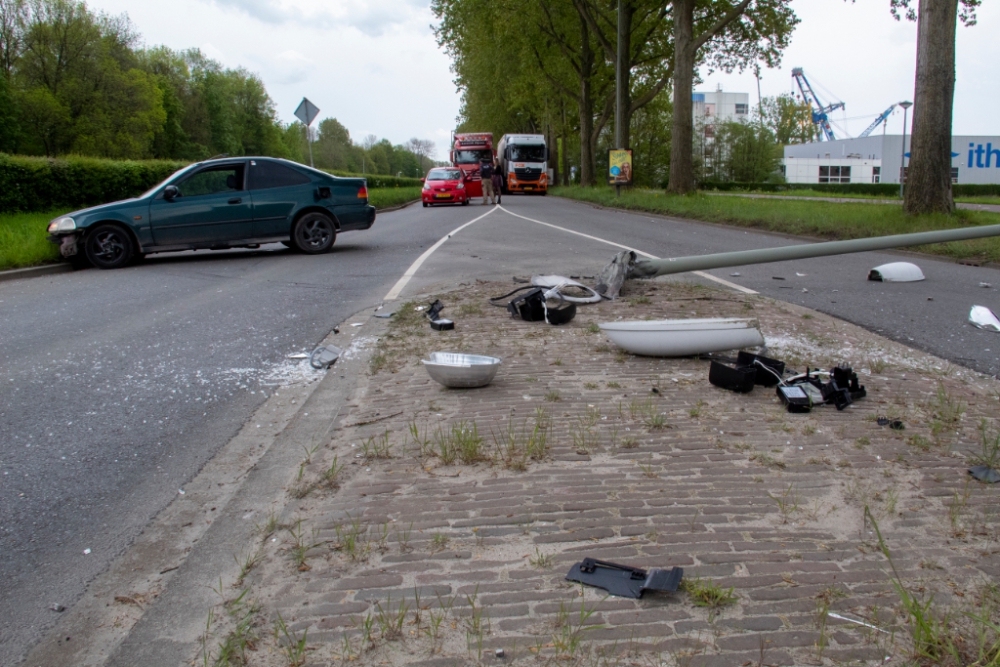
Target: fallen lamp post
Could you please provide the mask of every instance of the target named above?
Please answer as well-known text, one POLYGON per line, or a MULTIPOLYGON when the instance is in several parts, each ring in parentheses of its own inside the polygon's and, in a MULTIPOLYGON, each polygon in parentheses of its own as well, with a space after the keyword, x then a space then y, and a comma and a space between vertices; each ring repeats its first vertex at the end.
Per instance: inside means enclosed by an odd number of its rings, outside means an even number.
POLYGON ((645 278, 693 271, 803 259, 931 244, 1000 236, 1000 224, 955 229, 923 232, 780 247, 711 254, 707 255, 634 261, 628 269, 628 278, 645 278))

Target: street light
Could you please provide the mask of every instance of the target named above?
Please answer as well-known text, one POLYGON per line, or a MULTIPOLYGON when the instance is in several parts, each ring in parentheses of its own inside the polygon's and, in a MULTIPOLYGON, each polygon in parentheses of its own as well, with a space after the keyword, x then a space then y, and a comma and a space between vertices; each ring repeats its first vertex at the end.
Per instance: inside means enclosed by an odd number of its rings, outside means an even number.
POLYGON ((900 198, 903 199, 903 192, 905 177, 905 144, 907 120, 907 112, 913 103, 909 101, 901 101, 898 105, 904 109, 904 120, 902 140, 901 153, 900 184, 900 198))

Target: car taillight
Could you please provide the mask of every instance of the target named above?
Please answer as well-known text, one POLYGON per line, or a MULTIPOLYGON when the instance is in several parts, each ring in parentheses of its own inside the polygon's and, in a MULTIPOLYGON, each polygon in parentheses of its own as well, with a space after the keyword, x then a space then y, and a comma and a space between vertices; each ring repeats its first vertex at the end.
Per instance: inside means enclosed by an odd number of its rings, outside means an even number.
POLYGON ((368 197, 368 193, 366 185, 362 185, 359 190, 357 197, 361 199, 367 199, 368 197))

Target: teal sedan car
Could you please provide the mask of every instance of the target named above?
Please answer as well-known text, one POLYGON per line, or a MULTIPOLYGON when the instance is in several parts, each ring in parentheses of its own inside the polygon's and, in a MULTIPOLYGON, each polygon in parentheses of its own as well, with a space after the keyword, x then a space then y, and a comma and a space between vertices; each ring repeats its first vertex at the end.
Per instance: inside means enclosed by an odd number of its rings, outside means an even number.
POLYGON ((339 178, 288 160, 263 157, 216 158, 190 165, 135 198, 80 210, 52 220, 48 226, 49 240, 59 245, 61 254, 67 258, 82 254, 95 266, 104 270, 122 267, 134 259, 152 253, 199 249, 255 248, 264 243, 280 242, 308 255, 329 252, 340 232, 369 229, 375 221, 375 208, 369 205, 365 178, 339 178))

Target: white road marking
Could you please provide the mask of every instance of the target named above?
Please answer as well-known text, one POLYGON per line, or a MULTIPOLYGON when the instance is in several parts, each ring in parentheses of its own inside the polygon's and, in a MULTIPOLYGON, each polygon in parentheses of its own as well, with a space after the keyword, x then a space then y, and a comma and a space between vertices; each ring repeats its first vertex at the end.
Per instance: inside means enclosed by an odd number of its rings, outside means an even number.
MULTIPOLYGON (((661 259, 653 255, 625 245, 548 223, 520 215, 498 205, 498 208, 513 216, 571 234, 634 252, 638 255, 651 259, 661 259)), ((747 294, 757 294, 758 292, 726 280, 701 271, 692 271, 691 273, 723 285, 739 292, 747 294)))
POLYGON ((384 301, 390 301, 396 299, 412 278, 420 267, 430 256, 435 251, 449 239, 463 229, 494 212, 497 208, 492 208, 482 215, 461 225, 449 233, 429 248, 416 260, 412 264, 384 298, 384 301))

